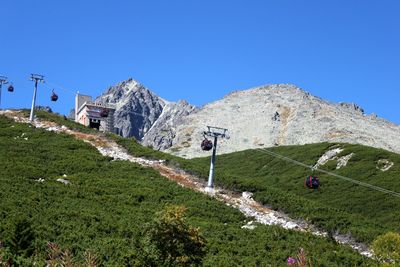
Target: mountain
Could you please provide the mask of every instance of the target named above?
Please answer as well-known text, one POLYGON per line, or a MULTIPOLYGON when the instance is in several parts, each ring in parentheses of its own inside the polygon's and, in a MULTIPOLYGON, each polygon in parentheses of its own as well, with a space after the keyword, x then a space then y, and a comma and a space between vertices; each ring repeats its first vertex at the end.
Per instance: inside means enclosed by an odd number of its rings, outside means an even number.
POLYGON ((222 127, 229 130, 230 139, 219 142, 219 153, 226 153, 254 148, 288 145, 296 145, 325 142, 339 142, 361 144, 396 152, 400 152, 400 143, 398 137, 400 133, 400 127, 394 124, 373 115, 365 115, 363 109, 354 104, 340 103, 330 103, 312 95, 293 85, 279 84, 260 87, 248 90, 233 92, 222 99, 209 104, 185 117, 183 121, 176 129, 176 135, 168 152, 181 156, 190 158, 208 155, 210 152, 203 152, 199 147, 203 138, 201 132, 206 130, 206 125, 222 127))
POLYGON ((176 136, 176 127, 183 123, 185 117, 189 115, 197 109, 186 101, 182 100, 175 103, 171 102, 164 106, 163 112, 152 126, 146 133, 142 139, 142 144, 148 146, 153 147, 159 150, 164 150, 170 148, 172 145, 172 143, 176 136))
POLYGON ((118 133, 124 137, 134 137, 139 141, 148 136, 142 141, 150 146, 153 146, 159 149, 165 149, 171 146, 171 141, 175 136, 175 125, 179 124, 181 116, 187 116, 196 108, 185 101, 173 102, 169 102, 161 98, 142 85, 131 78, 107 89, 108 90, 96 99, 96 102, 108 104, 113 104, 116 106, 115 119, 115 125, 118 133), (157 135, 158 132, 162 132, 162 135, 157 135))
POLYGON ((200 149, 200 144, 203 139, 202 133, 206 130, 208 125, 228 128, 230 140, 220 140, 218 152, 223 154, 247 149, 283 145, 297 145, 324 142, 340 142, 361 144, 400 153, 400 142, 397 137, 400 133, 400 127, 374 115, 366 115, 362 108, 352 103, 330 103, 312 95, 294 85, 282 84, 263 86, 247 90, 233 92, 221 99, 199 108, 194 107, 185 101, 169 102, 161 98, 133 79, 129 79, 115 86, 111 87, 96 100, 106 103, 116 104, 115 122, 119 132, 124 137, 133 136, 143 144, 172 154, 188 158, 203 156, 210 154, 200 149))

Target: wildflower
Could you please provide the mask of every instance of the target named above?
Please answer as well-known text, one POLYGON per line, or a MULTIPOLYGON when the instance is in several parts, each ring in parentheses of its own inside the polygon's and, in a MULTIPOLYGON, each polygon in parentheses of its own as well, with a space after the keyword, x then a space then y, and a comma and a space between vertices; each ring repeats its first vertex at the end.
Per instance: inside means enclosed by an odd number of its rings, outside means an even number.
POLYGON ((287 265, 290 266, 297 264, 296 263, 296 259, 291 257, 288 257, 287 261, 287 265))

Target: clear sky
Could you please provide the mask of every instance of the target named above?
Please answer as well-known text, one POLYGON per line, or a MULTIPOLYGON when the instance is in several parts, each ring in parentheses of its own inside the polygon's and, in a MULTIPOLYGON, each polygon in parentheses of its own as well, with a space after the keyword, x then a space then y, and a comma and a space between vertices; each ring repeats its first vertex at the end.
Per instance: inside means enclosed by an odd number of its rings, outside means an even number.
POLYGON ((184 99, 198 106, 221 98, 231 91, 275 83, 289 83, 294 84, 317 96, 333 102, 354 102, 363 107, 366 111, 400 124, 398 113, 400 94, 400 1, 395 0, 175 0, 16 0, 0 0, 0 75, 6 75, 14 83, 15 93, 2 92, 2 107, 30 107, 34 84, 28 80, 30 73, 44 74, 49 85, 39 85, 38 104, 51 106, 55 111, 66 114, 74 104, 74 90, 97 96, 111 85, 132 77, 165 99, 172 101, 184 99), (50 102, 50 87, 54 87, 60 97, 57 103, 50 102))

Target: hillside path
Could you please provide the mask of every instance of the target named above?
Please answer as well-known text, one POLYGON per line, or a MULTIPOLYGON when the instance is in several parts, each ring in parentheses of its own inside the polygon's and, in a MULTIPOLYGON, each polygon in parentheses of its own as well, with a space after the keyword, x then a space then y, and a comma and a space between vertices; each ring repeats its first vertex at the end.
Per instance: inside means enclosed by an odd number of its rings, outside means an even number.
MULTIPOLYGON (((268 225, 278 225, 286 229, 312 233, 313 235, 327 237, 328 233, 318 229, 312 225, 302 220, 295 220, 281 212, 272 210, 253 199, 250 192, 237 193, 217 187, 212 189, 206 187, 206 182, 182 170, 169 166, 162 160, 151 160, 132 156, 123 148, 114 141, 107 138, 101 134, 90 134, 84 133, 70 129, 63 125, 59 125, 53 122, 40 120, 37 119, 31 124, 35 127, 58 133, 65 133, 92 145, 104 156, 112 157, 116 160, 127 160, 139 164, 143 166, 152 168, 159 172, 162 176, 172 181, 176 182, 183 187, 205 194, 241 211, 247 217, 255 219, 242 226, 242 228, 252 229, 256 227, 256 223, 268 225)), ((361 254, 367 257, 372 257, 373 255, 366 245, 355 242, 350 236, 335 234, 333 236, 338 243, 348 245, 361 254)), ((2 110, 0 114, 10 118, 17 122, 24 123, 32 123, 21 112, 12 110, 2 110)))

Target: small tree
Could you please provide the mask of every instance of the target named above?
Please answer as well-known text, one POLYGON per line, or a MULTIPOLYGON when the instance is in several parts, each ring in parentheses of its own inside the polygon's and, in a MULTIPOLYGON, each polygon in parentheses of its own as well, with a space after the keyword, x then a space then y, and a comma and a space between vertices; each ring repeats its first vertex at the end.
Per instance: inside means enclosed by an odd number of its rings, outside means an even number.
POLYGON ((4 246, 3 242, 0 239, 0 266, 3 267, 7 267, 11 266, 12 255, 4 246))
POLYGON ((400 263, 400 234, 398 233, 393 232, 389 232, 376 238, 372 244, 372 248, 374 252, 377 257, 383 260, 388 260, 394 264, 396 264, 400 263))
POLYGON ((155 266, 181 266, 200 265, 205 254, 204 249, 206 242, 204 238, 200 235, 199 230, 186 224, 184 220, 184 215, 186 208, 182 206, 171 206, 166 208, 163 212, 159 213, 153 222, 146 226, 144 238, 142 242, 144 254, 144 260, 146 265, 155 266))
POLYGON ((34 250, 35 233, 32 228, 29 220, 25 218, 18 218, 9 238, 8 242, 7 242, 10 249, 13 254, 18 256, 29 257, 33 254, 34 250))

